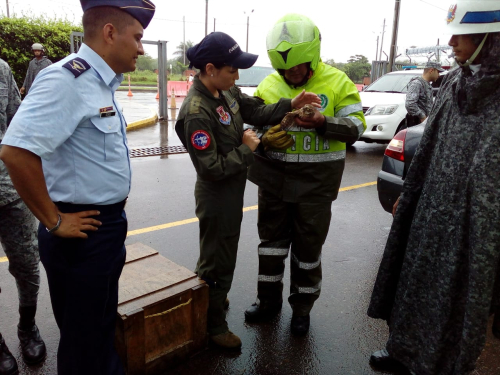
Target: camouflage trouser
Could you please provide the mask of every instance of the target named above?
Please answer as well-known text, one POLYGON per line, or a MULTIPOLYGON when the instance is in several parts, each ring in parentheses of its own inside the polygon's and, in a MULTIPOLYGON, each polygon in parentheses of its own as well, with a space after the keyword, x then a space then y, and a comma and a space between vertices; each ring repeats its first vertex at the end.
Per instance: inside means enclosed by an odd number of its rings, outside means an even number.
POLYGON ((36 219, 21 199, 0 207, 0 241, 9 261, 9 270, 16 280, 18 291, 20 306, 36 306, 40 282, 38 244, 36 235, 37 227, 36 219))

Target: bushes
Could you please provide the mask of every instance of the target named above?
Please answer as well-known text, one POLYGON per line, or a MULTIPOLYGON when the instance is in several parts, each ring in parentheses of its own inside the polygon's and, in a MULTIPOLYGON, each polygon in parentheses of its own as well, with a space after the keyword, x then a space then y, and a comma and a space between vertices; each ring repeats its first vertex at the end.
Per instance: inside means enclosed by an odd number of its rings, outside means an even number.
POLYGON ((45 55, 53 62, 57 62, 70 54, 70 35, 72 31, 78 31, 82 33, 83 29, 81 25, 75 25, 66 20, 54 20, 43 17, 32 17, 25 16, 21 18, 12 18, 0 17, 0 57, 10 65, 17 83, 20 88, 22 86, 29 63, 34 58, 31 49, 32 44, 36 42, 43 44, 45 48, 45 55))

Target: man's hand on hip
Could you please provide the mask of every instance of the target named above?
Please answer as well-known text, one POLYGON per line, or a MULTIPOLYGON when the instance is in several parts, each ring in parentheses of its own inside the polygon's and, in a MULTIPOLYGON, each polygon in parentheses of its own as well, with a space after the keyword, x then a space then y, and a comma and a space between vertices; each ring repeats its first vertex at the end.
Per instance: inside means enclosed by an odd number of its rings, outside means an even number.
POLYGON ((85 211, 74 213, 59 213, 61 220, 59 228, 52 233, 53 235, 64 238, 88 238, 88 235, 83 231, 97 231, 99 226, 103 223, 91 217, 101 214, 99 211, 91 210, 93 211, 85 211))

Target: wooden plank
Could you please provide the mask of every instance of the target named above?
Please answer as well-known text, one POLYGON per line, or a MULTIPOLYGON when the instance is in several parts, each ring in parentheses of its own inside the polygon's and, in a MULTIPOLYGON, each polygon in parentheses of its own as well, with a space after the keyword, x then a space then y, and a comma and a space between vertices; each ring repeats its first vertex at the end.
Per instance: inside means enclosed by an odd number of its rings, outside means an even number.
POLYGON ((127 245, 126 248, 126 260, 125 262, 126 264, 143 258, 158 254, 158 251, 157 251, 150 247, 141 243, 133 243, 135 244, 127 245))
POLYGON ((131 315, 122 320, 123 324, 123 333, 126 357, 124 362, 127 370, 127 375, 144 375, 146 372, 146 365, 145 361, 146 355, 144 323, 144 311, 141 309, 137 310, 131 315))
POLYGON ((186 280, 194 277, 194 273, 186 268, 178 265, 171 261, 157 254, 126 264, 123 269, 119 282, 119 304, 123 303, 174 285, 186 280))

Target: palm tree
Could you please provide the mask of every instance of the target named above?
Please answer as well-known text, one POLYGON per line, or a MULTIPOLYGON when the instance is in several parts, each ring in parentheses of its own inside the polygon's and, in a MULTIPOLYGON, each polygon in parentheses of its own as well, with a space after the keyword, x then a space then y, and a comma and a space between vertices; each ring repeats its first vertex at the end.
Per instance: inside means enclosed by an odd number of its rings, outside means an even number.
POLYGON ((195 44, 191 41, 187 41, 186 43, 182 42, 176 47, 176 51, 172 54, 176 57, 177 61, 178 61, 184 65, 186 65, 189 61, 185 55, 185 52, 195 44))

